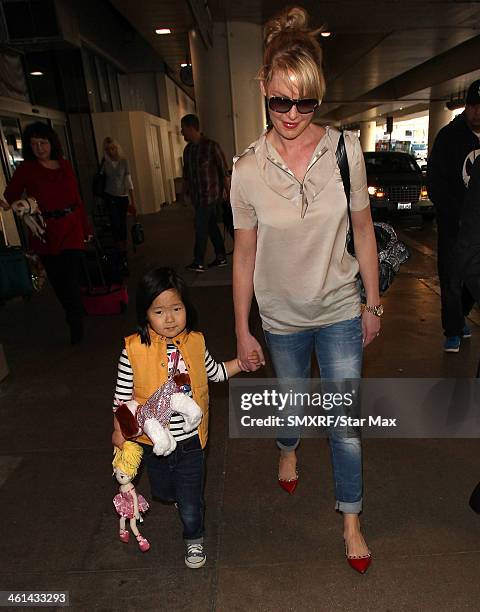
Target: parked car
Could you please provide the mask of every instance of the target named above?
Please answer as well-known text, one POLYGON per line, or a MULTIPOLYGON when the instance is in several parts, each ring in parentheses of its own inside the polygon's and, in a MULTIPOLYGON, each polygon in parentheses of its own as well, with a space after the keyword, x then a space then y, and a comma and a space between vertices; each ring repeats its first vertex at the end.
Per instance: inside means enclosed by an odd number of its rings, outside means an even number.
POLYGON ((412 143, 411 148, 411 153, 418 162, 426 162, 428 154, 428 149, 426 143, 412 143))
POLYGON ((425 178, 415 159, 407 153, 378 151, 364 153, 367 175, 368 189, 373 216, 390 215, 397 213, 419 213, 426 217, 431 217, 434 213, 433 204, 428 197, 428 193, 425 184, 425 178))

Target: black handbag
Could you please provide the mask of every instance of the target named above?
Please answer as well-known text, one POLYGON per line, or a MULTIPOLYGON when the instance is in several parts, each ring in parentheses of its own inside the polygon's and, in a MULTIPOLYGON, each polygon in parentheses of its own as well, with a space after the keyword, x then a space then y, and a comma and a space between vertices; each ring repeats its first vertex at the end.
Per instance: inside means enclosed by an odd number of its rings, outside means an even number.
POLYGON ((102 158, 99 170, 94 176, 92 182, 92 192, 94 196, 99 197, 103 197, 105 193, 106 180, 106 176, 104 170, 105 158, 102 158))
MULTIPOLYGON (((387 223, 379 222, 373 222, 377 246, 377 252, 379 264, 379 289, 381 295, 385 293, 393 282, 395 275, 399 270, 400 266, 409 259, 410 254, 405 244, 399 240, 393 227, 387 223)), ((346 249, 353 256, 355 256, 354 240, 353 234, 350 201, 350 173, 343 132, 341 132, 336 152, 336 157, 342 179, 344 189, 347 200, 349 226, 346 241, 346 249)), ((366 303, 366 297, 364 285, 359 274, 361 297, 362 303, 366 303)))

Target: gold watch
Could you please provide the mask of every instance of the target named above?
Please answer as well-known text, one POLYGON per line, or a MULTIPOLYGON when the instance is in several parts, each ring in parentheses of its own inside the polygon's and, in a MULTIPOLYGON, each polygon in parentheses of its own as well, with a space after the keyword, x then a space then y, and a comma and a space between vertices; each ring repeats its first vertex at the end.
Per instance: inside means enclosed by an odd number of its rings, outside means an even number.
POLYGON ((384 312, 384 308, 381 304, 379 305, 366 305, 365 308, 366 311, 371 313, 378 317, 382 316, 384 312))

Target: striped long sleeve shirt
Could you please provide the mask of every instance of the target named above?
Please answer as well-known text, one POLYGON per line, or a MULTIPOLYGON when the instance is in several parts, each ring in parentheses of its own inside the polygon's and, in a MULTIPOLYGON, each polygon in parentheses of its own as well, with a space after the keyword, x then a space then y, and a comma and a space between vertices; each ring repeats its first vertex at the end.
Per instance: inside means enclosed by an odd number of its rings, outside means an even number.
MULTIPOLYGON (((133 370, 125 349, 123 349, 119 360, 113 408, 116 409, 116 401, 125 402, 134 399, 133 370)), ((222 382, 228 380, 227 372, 223 362, 217 363, 212 357, 207 349, 205 349, 205 364, 208 380, 212 382, 222 382)), ((198 430, 196 429, 186 434, 183 430, 183 425, 184 421, 183 416, 175 413, 171 416, 170 425, 170 432, 177 441, 183 440, 198 434, 198 430)), ((167 350, 169 369, 169 374, 173 366, 175 354, 177 349, 174 344, 167 344, 167 350)), ((181 355, 176 369, 181 373, 187 373, 187 369, 181 355)), ((189 397, 192 397, 192 392, 190 388, 185 388, 184 391, 189 397)))

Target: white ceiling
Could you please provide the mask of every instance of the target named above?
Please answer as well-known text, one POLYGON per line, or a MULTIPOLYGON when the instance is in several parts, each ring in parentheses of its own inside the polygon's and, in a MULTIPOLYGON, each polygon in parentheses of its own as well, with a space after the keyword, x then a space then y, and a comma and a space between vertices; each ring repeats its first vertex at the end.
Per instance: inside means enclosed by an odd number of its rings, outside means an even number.
MULTIPOLYGON (((333 34, 330 39, 323 39, 325 73, 327 78, 327 94, 319 116, 345 121, 357 120, 371 116, 367 109, 374 108, 373 115, 396 111, 401 106, 427 107, 429 99, 446 99, 467 87, 471 80, 480 76, 480 3, 448 0, 324 0, 298 3, 309 11, 313 26, 326 24, 333 34)), ((188 55, 188 31, 194 24, 187 0, 109 0, 157 51, 175 73, 188 55), (155 27, 171 27, 175 34, 160 37, 154 33, 155 27)), ((209 0, 208 5, 215 21, 231 20, 263 23, 283 6, 293 3, 274 0, 209 0)))

